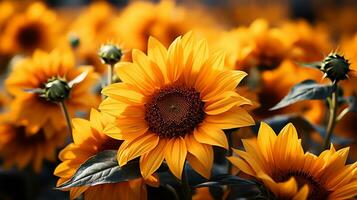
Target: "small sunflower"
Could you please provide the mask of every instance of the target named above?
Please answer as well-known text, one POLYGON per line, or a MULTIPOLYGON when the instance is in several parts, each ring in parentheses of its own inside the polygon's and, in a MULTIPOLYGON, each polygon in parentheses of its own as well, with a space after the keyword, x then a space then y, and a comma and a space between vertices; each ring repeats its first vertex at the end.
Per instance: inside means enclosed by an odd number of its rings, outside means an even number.
POLYGON ((92 67, 75 67, 75 61, 71 50, 62 50, 56 49, 49 53, 44 52, 39 50, 34 53, 32 57, 19 62, 15 65, 13 70, 6 81, 6 88, 15 98, 12 104, 13 114, 14 120, 24 124, 30 133, 35 133, 45 124, 49 123, 57 130, 61 129, 65 124, 65 120, 62 114, 60 106, 56 103, 35 93, 30 93, 25 90, 45 89, 51 84, 58 83, 68 89, 68 81, 72 80, 87 70, 88 74, 83 81, 75 85, 71 89, 66 91, 69 97, 64 100, 72 117, 75 110, 89 110, 89 108, 97 104, 97 98, 89 89, 96 83, 98 76, 93 71, 92 67))
POLYGON ((10 18, 4 29, 3 33, 1 37, 1 43, 0 47, 3 52, 8 54, 21 53, 26 53, 31 52, 38 48, 44 50, 48 50, 54 47, 60 28, 61 24, 55 12, 49 10, 43 3, 37 2, 30 5, 24 13, 17 14, 10 18))
POLYGON ((64 133, 66 133, 66 129, 55 131, 50 134, 45 134, 45 132, 54 131, 47 125, 40 128, 36 134, 30 134, 26 133, 26 127, 19 125, 15 122, 8 120, 11 113, 1 117, 0 126, 0 157, 2 158, 4 166, 8 168, 15 166, 21 169, 25 168, 27 166, 31 165, 35 172, 40 172, 44 159, 53 162, 57 159, 56 158, 57 153, 56 149, 63 146, 68 135, 64 133))
POLYGON ((349 148, 344 148, 340 150, 336 151, 332 144, 330 149, 323 152, 318 156, 304 151, 301 145, 301 141, 298 137, 296 130, 292 124, 286 125, 277 136, 273 130, 266 124, 262 123, 256 140, 252 139, 242 140, 245 151, 234 149, 234 153, 240 157, 228 157, 229 160, 244 173, 256 178, 262 182, 279 199, 311 199, 315 200, 324 199, 347 199, 357 195, 357 162, 347 165, 345 165, 349 150, 349 148))
POLYGON ((227 138, 222 130, 253 125, 255 120, 240 106, 251 103, 248 99, 241 97, 235 90, 238 84, 247 74, 241 71, 229 70, 224 67, 224 52, 209 53, 206 40, 196 40, 191 32, 178 37, 167 50, 156 38, 150 37, 148 45, 148 56, 138 50, 133 50, 132 54, 133 62, 122 62, 117 65, 117 74, 123 82, 110 85, 103 89, 102 93, 109 97, 100 104, 100 110, 117 117, 116 124, 106 129, 106 134, 114 138, 125 140, 118 151, 118 159, 120 167, 135 158, 140 157, 141 172, 144 178, 154 173, 165 159, 170 169, 175 176, 180 179, 186 158, 196 171, 205 177, 209 177, 213 161, 213 154, 212 145, 228 148, 227 138))
MULTIPOLYGON (((62 162, 57 167, 53 173, 60 178, 57 183, 58 186, 70 179, 75 173, 79 166, 92 156, 96 155, 98 153, 105 150, 117 150, 121 143, 121 141, 113 139, 103 134, 103 130, 106 125, 111 119, 102 115, 97 110, 92 109, 90 116, 90 121, 82 119, 73 119, 73 142, 60 152, 59 157, 62 162)), ((112 184, 105 184, 93 186, 87 186, 72 188, 70 190, 70 198, 75 199, 83 194, 85 200, 89 200, 104 199, 108 200, 113 199, 117 200, 124 199, 122 200, 131 199, 136 200, 146 199, 146 192, 145 181, 141 178, 140 178, 129 181, 112 184)))

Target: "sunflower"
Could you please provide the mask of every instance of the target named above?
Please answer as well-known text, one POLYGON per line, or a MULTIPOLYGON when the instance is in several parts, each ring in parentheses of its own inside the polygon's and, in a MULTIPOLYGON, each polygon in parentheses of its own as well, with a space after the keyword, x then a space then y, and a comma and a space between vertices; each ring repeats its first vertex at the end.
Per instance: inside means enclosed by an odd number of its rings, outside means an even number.
POLYGON ((327 54, 331 49, 330 39, 327 31, 324 27, 319 25, 314 27, 309 25, 306 21, 301 21, 286 23, 281 26, 282 31, 285 32, 284 38, 289 45, 289 52, 287 57, 295 61, 304 62, 311 62, 323 60, 325 54, 327 54))
POLYGON ((293 61, 289 60, 284 60, 276 69, 264 71, 261 74, 261 80, 262 84, 260 89, 258 92, 259 101, 262 102, 261 107, 255 110, 255 116, 260 119, 263 119, 277 114, 296 113, 303 115, 307 119, 312 122, 316 123, 320 123, 323 119, 325 114, 325 106, 324 102, 318 101, 312 101, 300 102, 285 108, 274 111, 269 111, 269 109, 278 103, 282 99, 286 96, 293 86, 307 79, 312 79, 317 81, 321 81, 321 73, 317 70, 306 68, 301 67, 296 65, 293 61), (275 83, 279 82, 279 84, 275 83))
POLYGON ((20 53, 18 52, 24 53, 31 52, 38 48, 45 50, 48 50, 54 47, 56 39, 58 35, 60 30, 61 24, 55 12, 49 10, 43 3, 37 2, 30 5, 24 13, 17 14, 10 18, 4 29, 3 33, 1 37, 1 47, 2 52, 9 54, 20 53))
POLYGON ((176 5, 175 0, 163 0, 158 3, 154 3, 141 1, 137 1, 130 4, 126 7, 115 21, 113 26, 116 28, 119 38, 123 41, 127 41, 124 45, 131 49, 136 48, 145 51, 147 50, 147 41, 150 36, 156 37, 163 43, 165 47, 169 46, 175 38, 193 29, 197 33, 207 36, 217 37, 213 33, 215 29, 219 29, 219 27, 215 21, 201 8, 192 9, 176 5))
POLYGON ((296 130, 292 124, 286 125, 277 136, 271 128, 266 124, 262 123, 256 140, 252 139, 242 140, 245 150, 232 150, 240 157, 228 157, 229 160, 244 173, 256 178, 262 182, 278 199, 347 199, 357 195, 357 162, 347 165, 345 165, 349 150, 349 147, 336 151, 332 144, 329 150, 325 150, 318 156, 304 151, 301 145, 301 141, 298 137, 296 130))
POLYGON ((39 50, 34 52, 33 56, 17 63, 6 81, 6 88, 15 98, 12 103, 13 115, 14 120, 26 125, 26 128, 29 133, 36 133, 45 124, 49 124, 57 130, 60 130, 65 124, 65 120, 62 114, 60 106, 56 103, 50 101, 35 93, 31 93, 24 91, 39 88, 43 89, 45 85, 59 81, 65 86, 68 86, 67 80, 70 81, 82 73, 88 72, 86 78, 81 82, 75 85, 70 91, 69 96, 65 102, 72 117, 74 115, 74 111, 81 110, 85 111, 97 104, 97 98, 90 90, 97 80, 98 76, 93 71, 91 67, 75 67, 75 61, 71 50, 62 49, 56 49, 49 53, 44 52, 39 50))
MULTIPOLYGON (((82 119, 73 119, 73 142, 60 152, 59 157, 62 162, 57 167, 53 173, 60 178, 57 183, 58 186, 70 179, 75 173, 79 166, 89 158, 104 150, 117 150, 121 143, 121 141, 113 139, 103 134, 103 130, 107 123, 111 121, 110 117, 101 115, 97 110, 92 109, 90 116, 90 121, 82 119)), ((146 190, 145 181, 141 178, 128 181, 111 184, 105 184, 93 186, 87 186, 71 188, 70 191, 70 198, 74 199, 84 194, 84 200, 107 199, 146 199, 146 190)))
POLYGON ((4 163, 5 168, 9 168, 15 166, 21 169, 25 168, 27 166, 31 165, 35 172, 39 173, 42 167, 43 160, 47 160, 52 162, 56 161, 57 149, 58 148, 63 146, 68 135, 66 133, 66 129, 55 131, 50 134, 45 134, 45 130, 48 131, 48 130, 53 131, 48 125, 40 128, 36 134, 30 134, 26 133, 26 127, 16 124, 18 123, 10 120, 8 120, 13 113, 2 114, 0 121, 0 156, 4 163))
POLYGON ((279 66, 282 61, 286 58, 288 51, 288 43, 283 38, 285 37, 284 32, 280 29, 271 27, 267 21, 263 19, 257 19, 248 27, 240 27, 224 34, 217 42, 217 48, 228 49, 227 63, 234 68, 248 71, 253 68, 256 67, 262 70, 269 70, 274 69, 279 66))
POLYGON ((100 2, 95 2, 89 5, 86 9, 82 11, 78 18, 71 24, 69 30, 69 34, 79 38, 79 45, 77 49, 80 60, 81 59, 86 63, 94 66, 96 71, 103 74, 106 70, 106 66, 100 62, 100 60, 98 57, 98 51, 100 47, 103 43, 108 43, 108 40, 112 40, 116 43, 121 41, 115 31, 118 28, 114 26, 112 22, 116 15, 116 11, 114 7, 107 3, 102 1, 100 2))
POLYGON ((246 76, 246 72, 224 69, 224 56, 223 52, 209 53, 206 40, 197 40, 191 32, 176 39, 167 50, 160 42, 151 36, 148 43, 148 56, 139 50, 133 50, 132 54, 133 62, 118 63, 117 74, 123 82, 110 85, 103 89, 102 93, 108 97, 99 105, 102 112, 110 114, 117 118, 115 125, 107 128, 104 132, 111 137, 124 140, 118 151, 118 161, 120 166, 124 165, 129 161, 140 156, 140 162, 141 172, 144 178, 154 173, 165 159, 171 171, 180 180, 186 158, 196 171, 205 177, 209 177, 213 162, 213 154, 212 145, 228 148, 227 138, 222 130, 246 126, 254 124, 252 117, 240 106, 246 104, 250 104, 250 101, 236 93, 235 89, 239 82, 246 76))

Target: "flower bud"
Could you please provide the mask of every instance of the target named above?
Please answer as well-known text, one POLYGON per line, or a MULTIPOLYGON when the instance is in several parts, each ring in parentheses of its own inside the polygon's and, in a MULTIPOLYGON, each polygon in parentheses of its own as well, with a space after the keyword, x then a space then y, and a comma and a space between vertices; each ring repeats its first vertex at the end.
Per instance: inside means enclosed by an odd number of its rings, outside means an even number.
POLYGON ((104 45, 103 44, 99 50, 98 55, 101 59, 104 64, 114 65, 115 64, 120 61, 120 60, 123 55, 123 53, 121 49, 114 45, 108 44, 104 45))
POLYGON ((335 83, 341 80, 344 80, 348 78, 348 74, 350 71, 350 65, 349 61, 342 56, 336 53, 330 53, 322 62, 320 68, 320 70, 324 72, 326 77, 327 77, 332 81, 335 83))
POLYGON ((79 37, 73 34, 70 34, 68 39, 70 44, 73 49, 77 48, 80 44, 80 40, 79 37))
POLYGON ((59 102, 63 101, 69 97, 70 93, 70 88, 68 84, 65 80, 61 79, 51 79, 45 84, 44 93, 40 95, 43 97, 47 100, 53 102, 59 102))

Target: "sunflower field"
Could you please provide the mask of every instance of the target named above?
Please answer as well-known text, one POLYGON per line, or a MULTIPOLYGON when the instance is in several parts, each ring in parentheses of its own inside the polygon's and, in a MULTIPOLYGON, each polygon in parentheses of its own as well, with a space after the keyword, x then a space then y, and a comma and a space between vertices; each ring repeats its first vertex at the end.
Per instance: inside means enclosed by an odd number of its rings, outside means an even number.
POLYGON ((60 1, 2 0, 0 7, 0 200, 190 200, 330 200, 357 199, 357 3, 353 0, 314 0, 251 0, 170 0, 142 1, 119 0, 105 1, 60 1))

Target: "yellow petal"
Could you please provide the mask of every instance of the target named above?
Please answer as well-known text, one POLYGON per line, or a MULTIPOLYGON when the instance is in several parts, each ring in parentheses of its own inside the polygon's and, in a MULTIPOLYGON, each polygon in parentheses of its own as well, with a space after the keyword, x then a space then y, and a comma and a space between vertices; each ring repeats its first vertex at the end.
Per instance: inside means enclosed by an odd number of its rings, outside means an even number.
POLYGON ((186 145, 188 152, 192 155, 188 156, 191 157, 189 161, 192 167, 203 176, 208 179, 210 177, 212 165, 213 165, 213 150, 211 145, 203 144, 199 143, 194 137, 193 134, 188 134, 190 135, 186 135, 185 139, 186 145))
POLYGON ((293 198, 293 200, 306 200, 308 196, 309 192, 309 188, 307 184, 305 184, 298 192, 293 198))
POLYGON ((125 84, 129 84, 133 87, 137 88, 143 93, 146 95, 150 95, 153 91, 154 89, 150 83, 149 83, 145 73, 137 64, 128 62, 121 62, 117 64, 116 70, 119 77, 125 84))
POLYGON ((255 124, 254 119, 250 116, 248 112, 242 108, 235 106, 234 107, 227 111, 223 113, 216 115, 209 115, 205 118, 205 122, 216 126, 222 129, 227 129, 236 128, 254 125, 255 124))
POLYGON ((149 133, 142 136, 138 137, 131 141, 127 140, 123 142, 118 151, 117 158, 120 166, 124 165, 131 160, 136 158, 150 151, 156 147, 159 141, 159 137, 155 134, 151 133, 149 133))
POLYGON ((148 45, 148 54, 149 58, 157 64, 160 68, 163 74, 166 74, 167 62, 167 51, 165 47, 156 39, 155 38, 150 36, 149 38, 148 45))
POLYGON ((211 145, 223 147, 223 148, 228 149, 228 142, 226 136, 222 130, 212 125, 207 124, 203 124, 194 130, 194 137, 198 142, 211 145))
POLYGON ((211 100, 205 103, 205 113, 209 115, 215 115, 223 113, 229 110, 235 106, 250 105, 251 105, 251 102, 247 99, 241 96, 235 92, 233 91, 227 91, 218 96, 215 100, 211 100))
POLYGON ((183 68, 184 68, 183 63, 183 50, 181 42, 181 37, 177 37, 173 43, 170 46, 168 50, 168 59, 167 74, 168 80, 172 83, 179 79, 181 75, 183 68))
POLYGON ((87 138, 89 138, 91 134, 90 133, 92 132, 90 124, 90 122, 86 120, 79 118, 74 118, 76 119, 72 119, 73 132, 72 136, 73 136, 74 143, 79 144, 85 142, 86 142, 87 138))
MULTIPOLYGON (((226 70, 214 76, 213 79, 203 79, 203 83, 206 87, 204 92, 201 92, 202 97, 205 101, 220 94, 226 91, 234 91, 235 89, 243 78, 248 74, 242 71, 232 70, 226 70)), ((214 73, 217 74, 217 72, 214 73)))
POLYGON ((122 102, 109 97, 105 99, 104 99, 99 106, 99 110, 104 113, 105 113, 114 117, 118 117, 124 111, 128 105, 129 104, 125 103, 122 102))
POLYGON ((141 173, 144 179, 148 179, 161 165, 164 159, 164 156, 166 144, 168 140, 166 139, 160 139, 160 140, 157 146, 153 149, 140 157, 140 167, 141 173))
POLYGON ((143 104, 144 98, 143 94, 138 91, 132 86, 125 83, 116 83, 112 84, 103 88, 102 92, 104 95, 119 101, 122 102, 129 104, 139 104, 139 105, 143 104))
POLYGON ((165 151, 165 159, 171 172, 179 179, 181 180, 183 168, 184 168, 185 161, 186 159, 187 151, 184 139, 181 137, 177 137, 179 138, 174 138, 169 140, 167 143, 165 151))
POLYGON ((147 58, 145 54, 139 50, 134 49, 132 52, 133 59, 133 63, 134 62, 139 66, 146 76, 146 80, 153 86, 151 87, 158 87, 164 84, 164 80, 165 81, 162 73, 160 69, 157 65, 147 58))
POLYGON ((240 158, 231 156, 232 157, 227 157, 228 160, 236 167, 245 173, 252 176, 255 176, 256 174, 247 162, 240 158))
POLYGON ((98 110, 92 108, 90 114, 90 123, 91 127, 95 129, 100 132, 104 131, 103 130, 102 118, 101 115, 98 110))
POLYGON ((275 133, 271 128, 270 126, 263 122, 262 122, 259 129, 257 139, 258 145, 261 151, 260 151, 263 156, 264 156, 265 160, 269 160, 270 162, 274 163, 274 153, 273 151, 275 142, 277 137, 275 133))

